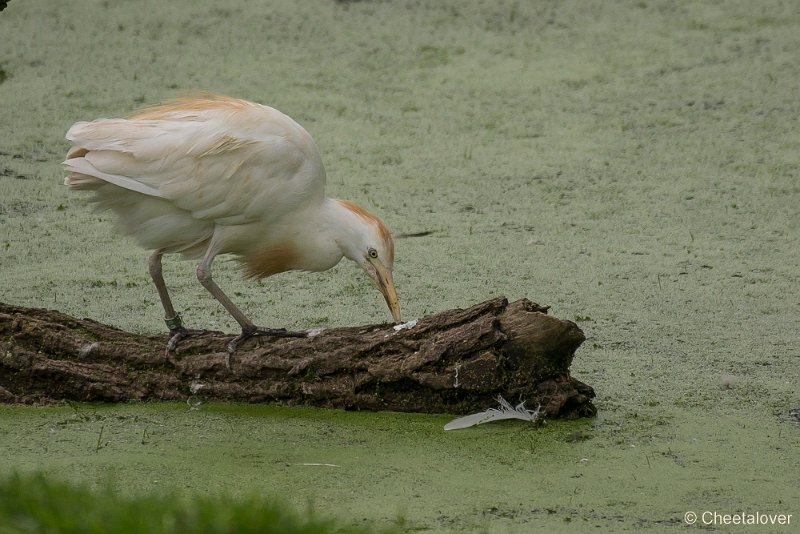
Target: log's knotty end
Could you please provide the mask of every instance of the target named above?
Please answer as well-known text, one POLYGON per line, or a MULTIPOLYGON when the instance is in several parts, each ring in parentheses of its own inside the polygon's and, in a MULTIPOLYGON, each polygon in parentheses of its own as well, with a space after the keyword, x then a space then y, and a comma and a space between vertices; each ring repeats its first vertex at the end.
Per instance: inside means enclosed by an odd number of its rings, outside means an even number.
POLYGON ((512 303, 507 306, 508 310, 512 312, 517 311, 533 312, 537 312, 547 314, 551 306, 543 306, 530 300, 526 298, 523 298, 512 303))
POLYGON ((584 333, 574 322, 560 319, 537 311, 524 311, 519 307, 513 308, 509 307, 508 311, 500 317, 501 327, 508 339, 502 349, 512 369, 523 371, 527 369, 536 370, 536 376, 531 378, 544 378, 568 371, 575 353, 585 339, 584 333))
POLYGON ((539 399, 545 415, 552 418, 573 419, 584 417, 595 417, 597 409, 591 400, 596 396, 592 387, 565 374, 546 381, 539 382, 536 386, 535 396, 539 399))

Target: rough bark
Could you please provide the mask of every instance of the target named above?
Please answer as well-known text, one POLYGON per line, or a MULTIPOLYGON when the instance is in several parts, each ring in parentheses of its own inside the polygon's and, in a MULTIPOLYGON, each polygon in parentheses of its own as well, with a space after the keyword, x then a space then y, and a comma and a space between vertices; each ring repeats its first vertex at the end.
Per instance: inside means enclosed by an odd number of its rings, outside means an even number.
POLYGON ((192 331, 192 336, 183 340, 174 354, 165 356, 166 335, 152 336, 129 333, 91 320, 74 318, 56 311, 0 304, 0 402, 43 403, 67 399, 82 401, 173 400, 193 397, 230 401, 312 405, 350 409, 410 411, 433 413, 467 413, 495 406, 498 393, 514 404, 524 400, 529 407, 540 404, 548 417, 594 416, 593 389, 570 376, 569 369, 575 352, 585 337, 576 324, 547 315, 547 309, 524 299, 510 304, 503 298, 496 298, 463 310, 449 310, 420 319, 414 327, 398 329, 389 324, 330 329, 308 338, 255 337, 239 346, 232 372, 225 367, 226 344, 234 337, 217 332, 192 331))

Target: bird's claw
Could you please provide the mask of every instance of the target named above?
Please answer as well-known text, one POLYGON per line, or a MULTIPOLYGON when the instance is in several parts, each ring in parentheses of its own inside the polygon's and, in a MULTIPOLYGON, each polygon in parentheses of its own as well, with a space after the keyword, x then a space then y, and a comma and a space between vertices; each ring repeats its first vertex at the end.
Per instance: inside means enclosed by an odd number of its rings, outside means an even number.
POLYGON ((243 327, 242 333, 230 341, 227 347, 225 364, 228 371, 232 371, 232 359, 240 343, 252 337, 258 336, 289 337, 302 338, 308 336, 307 332, 301 332, 289 331, 284 328, 261 328, 253 326, 254 327, 243 327))
POLYGON ((250 335, 274 336, 275 337, 294 337, 299 338, 308 337, 308 333, 306 332, 289 331, 284 328, 272 329, 274 328, 256 328, 255 332, 250 335))
POLYGON ((168 359, 170 353, 174 352, 180 340, 181 340, 188 336, 189 334, 188 330, 183 326, 182 318, 180 313, 176 313, 172 318, 165 319, 165 323, 169 330, 171 335, 166 347, 166 355, 168 359))
POLYGON ((188 330, 182 326, 170 329, 171 336, 168 342, 166 347, 166 351, 167 355, 175 351, 179 342, 183 339, 189 336, 188 330))

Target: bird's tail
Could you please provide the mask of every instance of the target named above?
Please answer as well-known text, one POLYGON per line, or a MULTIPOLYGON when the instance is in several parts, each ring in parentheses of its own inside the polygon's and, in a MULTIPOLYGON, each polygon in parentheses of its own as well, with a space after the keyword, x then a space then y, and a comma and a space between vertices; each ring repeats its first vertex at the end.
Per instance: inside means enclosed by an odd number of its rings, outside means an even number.
POLYGON ((154 142, 147 137, 153 134, 151 125, 138 125, 122 119, 101 119, 91 122, 77 122, 67 132, 66 138, 74 143, 63 162, 65 170, 71 173, 64 179, 64 184, 73 189, 94 190, 106 184, 112 184, 125 189, 152 196, 161 196, 158 189, 127 173, 139 163, 132 153, 134 149, 141 150, 151 150, 154 142))
MULTIPOLYGON (((96 177, 78 172, 73 172, 64 178, 64 184, 72 189, 85 190, 91 190, 100 187, 104 181, 96 177)), ((63 163, 67 170, 72 170, 74 161, 82 158, 89 152, 85 148, 76 145, 71 147, 66 155, 66 159, 63 163)))

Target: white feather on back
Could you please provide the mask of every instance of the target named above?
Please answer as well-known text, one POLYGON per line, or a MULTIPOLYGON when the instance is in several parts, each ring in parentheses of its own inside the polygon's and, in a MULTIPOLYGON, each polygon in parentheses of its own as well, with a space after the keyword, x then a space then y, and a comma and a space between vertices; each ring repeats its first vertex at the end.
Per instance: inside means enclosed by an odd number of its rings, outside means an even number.
POLYGON ((189 251, 208 241, 216 227, 259 224, 267 225, 296 210, 323 202, 325 174, 319 153, 310 135, 289 117, 269 107, 224 97, 206 95, 202 97, 182 99, 146 110, 128 119, 104 119, 75 123, 66 134, 73 146, 63 167, 72 174, 64 180, 71 188, 96 190, 98 206, 117 212, 121 230, 135 237, 147 249, 163 248, 169 251, 189 251))

